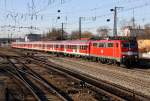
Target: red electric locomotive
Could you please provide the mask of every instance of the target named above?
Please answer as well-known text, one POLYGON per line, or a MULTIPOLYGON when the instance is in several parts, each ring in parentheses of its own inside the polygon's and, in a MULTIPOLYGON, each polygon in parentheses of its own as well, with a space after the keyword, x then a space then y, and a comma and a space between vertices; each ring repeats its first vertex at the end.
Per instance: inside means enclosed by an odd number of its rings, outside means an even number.
POLYGON ((90 50, 90 56, 95 57, 103 63, 109 63, 107 62, 113 63, 129 65, 133 64, 137 62, 138 62, 138 46, 137 42, 135 38, 119 37, 114 37, 110 38, 106 38, 105 40, 101 40, 91 41, 90 50))
POLYGON ((36 50, 44 51, 53 52, 57 54, 69 55, 76 56, 86 57, 92 59, 94 59, 103 63, 113 63, 129 65, 134 63, 138 61, 138 46, 135 38, 117 37, 111 37, 107 38, 98 40, 74 40, 68 41, 70 40, 64 41, 57 41, 41 42, 18 42, 12 43, 12 47, 17 48, 29 49, 36 50))

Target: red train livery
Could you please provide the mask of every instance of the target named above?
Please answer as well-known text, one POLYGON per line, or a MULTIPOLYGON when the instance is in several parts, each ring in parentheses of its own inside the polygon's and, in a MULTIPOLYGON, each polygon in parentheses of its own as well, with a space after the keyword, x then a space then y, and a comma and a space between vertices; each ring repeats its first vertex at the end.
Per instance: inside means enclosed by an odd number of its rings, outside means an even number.
POLYGON ((46 41, 32 42, 14 42, 10 45, 14 48, 17 48, 28 49, 44 51, 51 52, 58 54, 69 55, 74 56, 85 57, 89 59, 94 59, 103 63, 112 63, 123 64, 127 65, 132 64, 138 61, 138 46, 135 38, 105 38, 107 39, 95 40, 76 40, 58 41, 52 41, 44 42, 46 41))

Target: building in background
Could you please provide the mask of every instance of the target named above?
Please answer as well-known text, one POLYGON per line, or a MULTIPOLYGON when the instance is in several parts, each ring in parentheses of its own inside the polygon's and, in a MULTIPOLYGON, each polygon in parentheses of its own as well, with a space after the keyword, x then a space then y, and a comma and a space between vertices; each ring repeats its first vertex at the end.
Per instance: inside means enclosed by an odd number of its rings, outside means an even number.
POLYGON ((25 37, 25 42, 36 41, 40 41, 41 39, 41 35, 39 34, 27 34, 25 37))
POLYGON ((145 30, 140 28, 134 28, 131 26, 127 26, 123 28, 123 36, 127 36, 131 37, 129 36, 134 37, 141 37, 145 35, 145 30))
POLYGON ((150 34, 148 33, 149 31, 150 30, 146 31, 148 30, 144 28, 144 29, 139 28, 141 27, 137 28, 133 28, 132 26, 127 26, 123 28, 122 32, 123 34, 121 35, 126 36, 133 37, 137 37, 139 52, 142 53, 150 53, 150 34))

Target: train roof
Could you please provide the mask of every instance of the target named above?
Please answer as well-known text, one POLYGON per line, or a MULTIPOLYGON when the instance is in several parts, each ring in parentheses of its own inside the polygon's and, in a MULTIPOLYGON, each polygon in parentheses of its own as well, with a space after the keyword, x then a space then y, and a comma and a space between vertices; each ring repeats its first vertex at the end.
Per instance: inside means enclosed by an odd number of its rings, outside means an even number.
POLYGON ((93 40, 123 40, 121 41, 127 40, 131 40, 129 41, 133 40, 136 40, 136 37, 132 37, 124 36, 118 36, 112 37, 114 36, 109 36, 107 37, 95 37, 90 39, 93 40))
POLYGON ((63 43, 63 45, 67 44, 67 46, 69 42, 69 45, 79 45, 77 44, 88 45, 91 41, 92 43, 95 42, 112 42, 116 41, 114 42, 123 41, 136 41, 136 37, 103 37, 102 39, 100 36, 98 40, 98 37, 97 39, 83 40, 71 40, 57 41, 41 41, 27 42, 15 42, 12 44, 57 44, 62 45, 63 43))
POLYGON ((69 43, 71 45, 76 45, 80 44, 85 45, 89 44, 90 41, 88 40, 67 40, 63 41, 41 41, 27 42, 16 42, 12 44, 61 44, 59 45, 63 44, 64 45, 69 43))

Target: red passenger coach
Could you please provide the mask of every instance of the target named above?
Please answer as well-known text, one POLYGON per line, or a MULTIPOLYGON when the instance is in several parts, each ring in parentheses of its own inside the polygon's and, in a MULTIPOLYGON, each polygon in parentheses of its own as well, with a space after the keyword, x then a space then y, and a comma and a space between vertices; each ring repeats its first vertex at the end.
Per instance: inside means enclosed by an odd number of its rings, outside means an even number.
POLYGON ((97 40, 76 40, 58 41, 51 41, 43 42, 45 41, 33 42, 18 42, 12 43, 12 47, 15 48, 19 48, 37 50, 51 52, 58 54, 75 56, 86 57, 90 59, 94 59, 95 60, 100 61, 103 63, 109 63, 126 64, 124 65, 132 64, 138 61, 138 47, 137 42, 135 38, 126 38, 118 37, 109 37, 109 38, 97 40))

